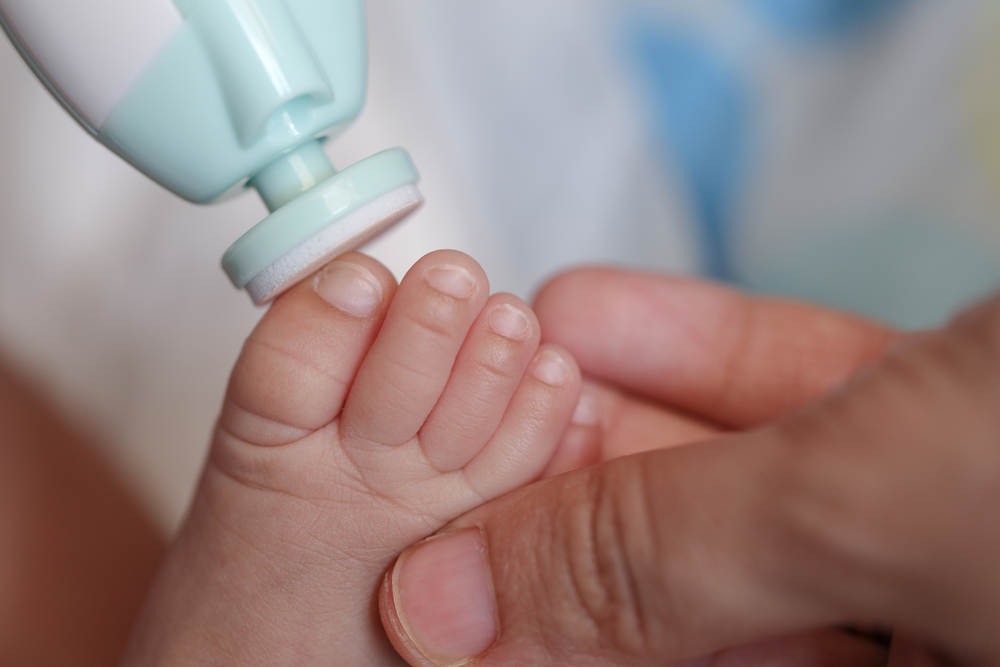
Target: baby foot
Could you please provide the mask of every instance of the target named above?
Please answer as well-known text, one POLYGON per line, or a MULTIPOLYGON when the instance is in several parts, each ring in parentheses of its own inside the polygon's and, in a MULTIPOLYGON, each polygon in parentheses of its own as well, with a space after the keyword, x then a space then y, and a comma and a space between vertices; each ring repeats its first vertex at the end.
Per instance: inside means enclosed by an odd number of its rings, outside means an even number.
POLYGON ((579 372, 568 352, 539 344, 538 324, 529 307, 512 295, 489 295, 486 277, 476 262, 456 251, 439 251, 420 260, 396 287, 389 272, 368 256, 347 254, 275 302, 248 340, 235 367, 212 447, 192 508, 152 592, 132 643, 126 664, 387 665, 399 660, 385 639, 378 617, 377 590, 385 571, 400 551, 476 505, 536 479, 545 469, 577 403, 579 372))

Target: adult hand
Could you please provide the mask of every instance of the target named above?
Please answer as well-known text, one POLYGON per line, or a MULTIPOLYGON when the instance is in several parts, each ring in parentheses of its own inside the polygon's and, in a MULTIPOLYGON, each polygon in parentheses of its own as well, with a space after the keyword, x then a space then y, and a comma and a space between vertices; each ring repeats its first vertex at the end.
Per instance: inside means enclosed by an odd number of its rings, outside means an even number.
MULTIPOLYGON (((395 644, 415 664, 450 664, 474 655, 477 664, 663 664, 808 629, 857 623, 901 628, 912 640, 897 661, 995 662, 1000 656, 1000 522, 996 511, 1000 497, 1000 298, 961 318, 945 331, 909 339, 848 385, 770 425, 691 446, 645 452, 553 478, 477 509, 403 555, 382 590, 383 614, 395 644)), ((714 287, 606 271, 585 271, 556 280, 539 298, 537 309, 545 332, 574 353, 586 372, 719 425, 751 427, 831 390, 858 368, 878 358, 895 339, 891 332, 807 307, 748 299, 714 287)), ((657 444, 656 427, 632 429, 643 449, 657 444)))

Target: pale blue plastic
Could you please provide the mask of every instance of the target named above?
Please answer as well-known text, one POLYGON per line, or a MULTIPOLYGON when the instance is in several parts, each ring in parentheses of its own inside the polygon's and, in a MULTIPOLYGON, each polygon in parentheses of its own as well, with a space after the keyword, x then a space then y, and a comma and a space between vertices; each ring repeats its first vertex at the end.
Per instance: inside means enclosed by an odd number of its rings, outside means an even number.
POLYGON ((361 110, 366 92, 367 56, 363 0, 174 0, 185 21, 115 109, 98 135, 99 140, 160 184, 194 203, 209 203, 248 185, 256 188, 272 214, 239 239, 224 255, 223 266, 233 283, 241 288, 262 269, 345 215, 419 177, 408 155, 401 148, 382 152, 337 173, 322 150, 321 141, 344 128, 361 110))
POLYGON ((361 110, 366 92, 367 54, 363 0, 173 0, 184 20, 99 129, 89 126, 52 85, 0 17, 0 24, 44 83, 88 131, 96 133, 99 140, 158 183, 193 203, 209 203, 249 185, 256 188, 272 214, 239 239, 227 252, 222 265, 233 282, 241 288, 260 271, 347 214, 403 186, 415 183, 419 175, 403 149, 384 151, 337 173, 322 149, 322 140, 344 128, 361 110))
POLYGON ((313 141, 283 155, 259 172, 251 179, 250 184, 256 188, 270 211, 275 211, 318 184, 333 176, 335 171, 318 141, 313 141))
POLYGON ((201 0, 177 3, 186 20, 112 113, 99 134, 100 140, 153 179, 188 200, 199 203, 212 202, 249 179, 285 153, 342 128, 359 114, 365 96, 367 64, 363 0, 201 0))

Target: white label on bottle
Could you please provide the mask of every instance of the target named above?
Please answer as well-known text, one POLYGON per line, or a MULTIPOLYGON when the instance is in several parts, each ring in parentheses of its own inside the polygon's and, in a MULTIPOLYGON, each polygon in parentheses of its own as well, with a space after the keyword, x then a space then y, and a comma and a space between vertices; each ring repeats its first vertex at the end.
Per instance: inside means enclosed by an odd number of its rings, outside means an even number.
POLYGON ((0 12, 31 59, 49 82, 86 122, 99 131, 108 117, 143 71, 182 22, 182 17, 171 0, 0 0, 0 12))

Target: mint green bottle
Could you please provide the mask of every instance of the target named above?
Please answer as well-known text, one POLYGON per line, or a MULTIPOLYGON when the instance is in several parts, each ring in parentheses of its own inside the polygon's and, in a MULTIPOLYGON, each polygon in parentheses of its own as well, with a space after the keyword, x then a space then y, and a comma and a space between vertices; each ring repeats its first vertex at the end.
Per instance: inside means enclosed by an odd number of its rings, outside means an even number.
POLYGON ((0 0, 0 23, 37 75, 88 132, 151 178, 190 202, 209 203, 249 186, 256 189, 272 213, 233 244, 223 257, 223 268, 237 287, 245 288, 257 305, 271 300, 336 255, 359 246, 413 211, 423 200, 415 184, 419 176, 407 153, 399 148, 382 151, 337 173, 321 148, 322 142, 344 129, 361 111, 366 90, 367 54, 363 0, 103 0, 83 4, 76 0, 0 0))

